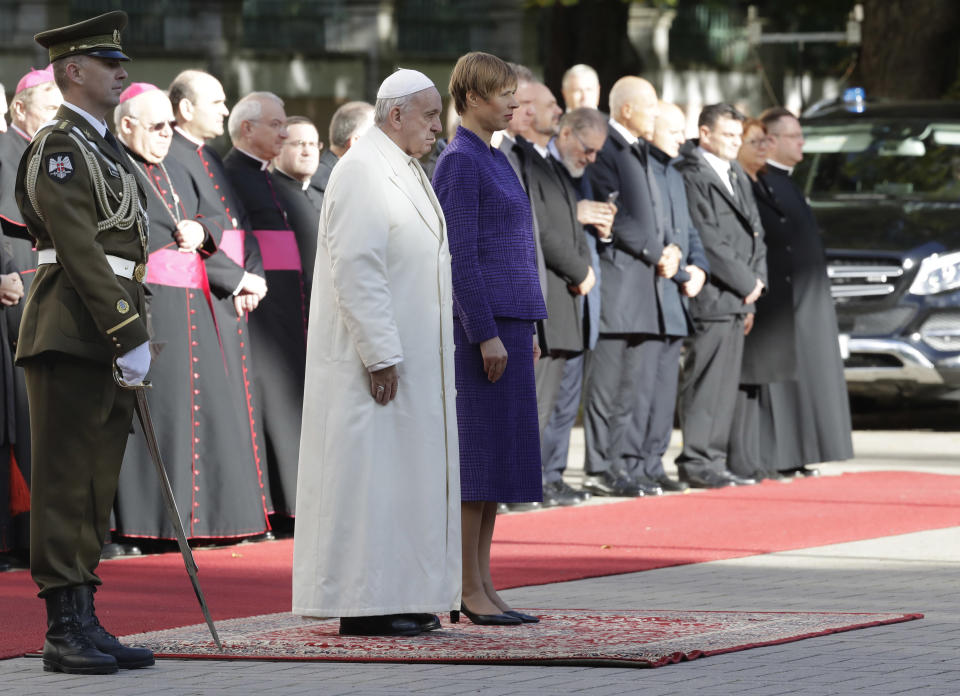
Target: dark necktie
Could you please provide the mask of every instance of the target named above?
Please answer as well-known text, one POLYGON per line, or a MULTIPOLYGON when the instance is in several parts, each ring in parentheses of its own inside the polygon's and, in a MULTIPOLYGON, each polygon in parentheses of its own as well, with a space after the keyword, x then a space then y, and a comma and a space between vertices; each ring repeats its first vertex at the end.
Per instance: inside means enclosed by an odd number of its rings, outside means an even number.
POLYGON ((104 139, 114 150, 117 155, 121 154, 121 150, 118 142, 113 134, 108 130, 105 131, 104 139))
POLYGON ((735 198, 739 198, 738 182, 738 178, 736 172, 732 166, 728 170, 728 174, 732 191, 735 198))

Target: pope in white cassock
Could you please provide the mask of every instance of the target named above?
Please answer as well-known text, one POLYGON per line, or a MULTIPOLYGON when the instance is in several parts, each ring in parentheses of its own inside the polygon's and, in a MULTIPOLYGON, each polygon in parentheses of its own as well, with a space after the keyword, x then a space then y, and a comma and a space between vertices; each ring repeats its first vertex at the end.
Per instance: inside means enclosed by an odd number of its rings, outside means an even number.
POLYGON ((340 633, 356 635, 411 635, 441 627, 435 613, 459 609, 461 578, 459 468, 453 358, 451 265, 443 213, 417 158, 429 152, 440 130, 441 97, 431 81, 418 71, 397 70, 378 89, 375 126, 356 143, 332 170, 322 207, 309 326, 305 394, 299 465, 293 579, 293 614, 341 618, 340 633))

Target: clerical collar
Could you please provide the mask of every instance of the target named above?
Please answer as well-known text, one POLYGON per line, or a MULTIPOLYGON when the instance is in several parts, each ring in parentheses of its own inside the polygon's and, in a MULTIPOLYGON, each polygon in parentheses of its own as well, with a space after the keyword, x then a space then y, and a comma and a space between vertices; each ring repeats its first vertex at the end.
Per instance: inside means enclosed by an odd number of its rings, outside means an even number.
POLYGON ((264 160, 235 145, 234 144, 235 149, 244 155, 260 163, 260 167, 263 172, 268 169, 270 163, 268 160, 264 160))
POLYGON ((638 137, 634 135, 624 126, 611 117, 609 120, 609 125, 623 137, 630 146, 640 141, 638 137))
POLYGON ((777 162, 774 160, 769 158, 766 160, 767 164, 768 164, 778 169, 785 171, 788 175, 792 175, 794 167, 787 166, 777 162))
POLYGON ((31 141, 32 139, 27 133, 15 125, 11 123, 10 128, 19 135, 28 141, 31 141))
POLYGON ((107 129, 107 125, 105 121, 98 120, 88 112, 73 104, 63 100, 62 105, 70 109, 82 117, 91 125, 101 138, 105 136, 107 129))
POLYGON ((178 125, 174 127, 174 130, 181 135, 186 139, 199 147, 205 146, 205 141, 201 139, 196 137, 185 130, 178 125))

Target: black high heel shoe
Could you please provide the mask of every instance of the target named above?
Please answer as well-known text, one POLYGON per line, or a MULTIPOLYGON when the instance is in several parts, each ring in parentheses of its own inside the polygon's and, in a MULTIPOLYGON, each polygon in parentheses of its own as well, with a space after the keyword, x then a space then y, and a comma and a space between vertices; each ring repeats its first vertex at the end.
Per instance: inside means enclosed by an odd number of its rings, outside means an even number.
POLYGON ((524 623, 539 623, 540 619, 539 617, 527 614, 514 610, 509 610, 502 613, 507 616, 512 616, 519 619, 524 623))
POLYGON ((459 611, 455 610, 451 611, 451 623, 458 623, 461 613, 471 620, 471 622, 477 625, 496 626, 510 626, 521 625, 523 622, 520 618, 504 614, 476 614, 468 609, 463 603, 459 611))

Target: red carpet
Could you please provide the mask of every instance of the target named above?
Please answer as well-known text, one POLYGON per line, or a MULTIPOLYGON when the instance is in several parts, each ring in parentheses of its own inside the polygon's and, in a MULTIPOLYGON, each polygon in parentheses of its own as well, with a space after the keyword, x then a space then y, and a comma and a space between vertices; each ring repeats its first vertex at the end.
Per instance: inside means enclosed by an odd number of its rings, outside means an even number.
MULTIPOLYGON (((498 522, 494 552, 494 576, 499 588, 547 583, 831 544, 960 525, 960 476, 897 472, 872 472, 673 496, 504 516, 498 522)), ((202 619, 178 553, 105 562, 99 570, 107 588, 96 597, 99 615, 109 630, 121 635, 194 624, 202 619)), ((202 583, 215 620, 290 611, 292 540, 273 542, 195 551, 202 583)), ((44 627, 43 603, 35 598, 36 589, 26 572, 0 573, 0 658, 17 656, 42 646, 44 627)))
POLYGON ((225 650, 221 653, 212 642, 205 624, 129 636, 129 643, 151 648, 157 656, 183 658, 291 660, 305 661, 560 665, 655 667, 711 655, 788 642, 855 629, 919 619, 923 615, 887 613, 676 611, 528 610, 542 618, 539 624, 493 629, 468 623, 444 624, 444 630, 411 637, 338 636, 339 620, 314 620, 283 613, 224 621, 217 627, 225 650))

